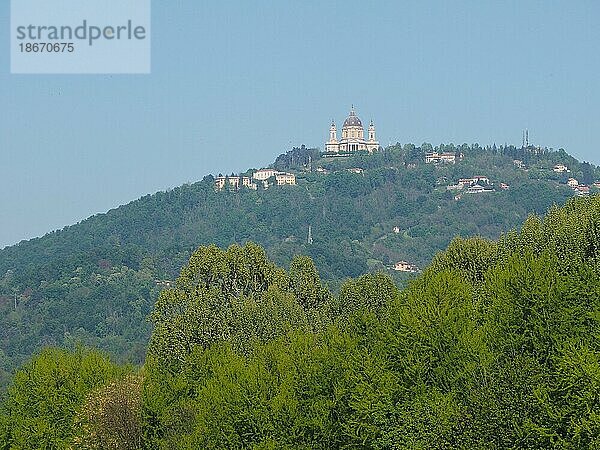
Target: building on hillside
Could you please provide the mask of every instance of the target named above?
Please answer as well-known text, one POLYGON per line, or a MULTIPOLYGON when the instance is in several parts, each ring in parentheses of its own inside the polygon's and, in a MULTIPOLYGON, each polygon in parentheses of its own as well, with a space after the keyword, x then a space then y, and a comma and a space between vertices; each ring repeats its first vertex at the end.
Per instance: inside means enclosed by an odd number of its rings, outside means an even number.
POLYGON ((232 177, 228 177, 228 181, 231 188, 235 189, 239 189, 240 187, 241 186, 254 189, 257 187, 253 184, 251 178, 246 176, 230 176, 232 177))
POLYGON ((567 185, 572 188, 574 188, 578 186, 579 184, 578 180, 577 180, 574 178, 569 178, 567 182, 567 185))
POLYGON ((553 169, 554 172, 559 173, 566 173, 570 172, 570 171, 566 165, 561 164, 557 164, 553 169))
POLYGON ((484 185, 488 185, 490 184, 490 180, 488 177, 484 176, 474 176, 473 179, 474 184, 484 185))
POLYGON ((594 182, 592 186, 595 188, 600 189, 600 181, 595 181, 597 182, 594 182))
POLYGON ((462 178, 461 180, 460 178, 457 184, 461 189, 465 187, 469 187, 475 183, 474 179, 472 178, 462 178))
POLYGON ((526 169, 526 165, 520 160, 514 160, 513 163, 517 168, 524 170, 526 169))
POLYGON ((500 183, 500 189, 503 190, 509 190, 510 188, 510 186, 508 184, 504 183, 500 183))
POLYGON ((452 153, 449 153, 445 152, 440 154, 440 161, 442 162, 454 164, 455 163, 457 159, 456 154, 452 153))
POLYGON ((290 173, 283 172, 279 172, 275 175, 276 179, 276 182, 278 186, 287 185, 296 185, 296 178, 294 174, 290 173))
POLYGON ((479 184, 474 184, 467 189, 466 193, 469 194, 477 194, 489 192, 493 192, 492 188, 488 186, 483 186, 479 184))
MULTIPOLYGON (((489 177, 484 176, 476 176, 472 178, 462 178, 458 180, 457 184, 447 186, 447 190, 457 190, 470 189, 471 187, 478 187, 485 188, 485 190, 491 190, 489 177)), ((476 188, 470 191, 470 193, 476 193, 480 191, 476 188)))
MULTIPOLYGON (((279 186, 286 185, 296 185, 296 178, 295 174, 286 172, 281 172, 274 169, 265 168, 255 171, 252 176, 252 179, 262 182, 263 188, 268 188, 270 184, 269 183, 269 179, 274 178, 275 180, 275 184, 279 186)), ((253 184, 250 179, 249 179, 248 183, 253 184)))
POLYGON ((439 161, 439 154, 436 152, 427 152, 425 156, 425 163, 427 164, 434 163, 438 163, 439 161))
POLYGON ((576 195, 581 196, 586 196, 590 194, 590 187, 585 185, 579 185, 574 188, 576 195))
POLYGON ((356 174, 363 174, 364 172, 365 171, 361 168, 351 168, 347 169, 348 172, 356 174))
POLYGON ((278 172, 277 170, 273 169, 260 169, 253 173, 252 179, 253 178, 257 180, 262 181, 263 181, 275 176, 278 172))
POLYGON ((425 163, 429 164, 431 163, 435 164, 440 163, 447 163, 452 164, 456 163, 456 154, 451 152, 445 152, 441 153, 435 152, 428 152, 425 156, 425 163))
POLYGON ((393 270, 401 272, 410 273, 416 273, 420 272, 419 268, 415 265, 405 261, 400 261, 393 265, 393 270))
POLYGON ((362 123, 359 117, 357 116, 353 105, 350 113, 344 122, 342 128, 342 135, 340 140, 337 139, 337 128, 333 120, 330 127, 330 136, 324 147, 326 153, 351 153, 359 151, 367 151, 371 153, 379 149, 379 143, 376 138, 376 133, 374 124, 372 119, 368 128, 368 138, 365 140, 365 131, 362 123))
POLYGON ((219 176, 215 178, 215 189, 219 191, 223 189, 224 189, 225 186, 227 181, 227 177, 223 176, 219 176))
POLYGON ((232 190, 239 190, 242 186, 247 188, 257 190, 257 184, 253 183, 250 177, 244 176, 238 176, 234 175, 228 176, 223 176, 221 175, 215 178, 215 190, 222 191, 227 185, 232 190))
POLYGON ((485 190, 483 186, 477 185, 473 185, 468 188, 466 192, 469 194, 474 194, 483 193, 485 190))

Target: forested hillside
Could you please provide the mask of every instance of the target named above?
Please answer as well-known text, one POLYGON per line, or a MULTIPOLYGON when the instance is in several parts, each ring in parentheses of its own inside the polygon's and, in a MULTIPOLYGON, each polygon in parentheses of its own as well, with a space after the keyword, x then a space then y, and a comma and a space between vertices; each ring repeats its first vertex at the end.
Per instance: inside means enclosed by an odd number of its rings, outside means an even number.
POLYGON ((259 243, 274 262, 287 268, 294 254, 310 255, 324 281, 336 292, 345 277, 355 277, 368 272, 385 271, 401 285, 409 276, 390 272, 390 266, 403 260, 422 268, 457 235, 493 238, 518 226, 531 212, 542 213, 552 204, 562 204, 574 194, 566 184, 566 174, 556 174, 551 168, 558 163, 569 165, 571 175, 589 184, 600 177, 595 167, 575 160, 564 152, 508 147, 440 146, 436 149, 464 155, 455 165, 424 164, 425 153, 435 149, 427 143, 419 147, 410 144, 392 146, 374 155, 320 159, 318 151, 300 148, 279 157, 273 166, 297 174, 297 186, 274 186, 268 189, 215 192, 213 176, 206 176, 202 181, 145 197, 46 236, 0 250, 0 385, 5 384, 12 369, 46 344, 73 347, 79 342, 108 351, 120 361, 142 362, 152 326, 146 319, 159 292, 171 284, 179 270, 197 246, 215 244, 220 247, 251 241, 259 243), (454 192, 446 189, 463 177, 488 176, 495 191, 479 195, 464 195, 456 201, 454 192), (511 186, 508 190, 497 189, 501 182, 511 186), (312 243, 308 243, 309 226, 312 232, 312 243), (515 167, 515 158, 523 163, 515 167))
POLYGON ((369 274, 344 282, 337 294, 327 288, 310 258, 296 255, 287 269, 276 266, 257 244, 233 245, 226 250, 206 245, 193 253, 173 286, 161 292, 150 316, 154 326, 144 367, 119 366, 98 352, 81 348, 71 351, 46 349, 18 370, 0 413, 0 448, 165 449, 321 449, 344 448, 379 449, 416 448, 439 449, 502 449, 507 448, 562 449, 598 448, 600 444, 600 360, 600 196, 572 199, 563 207, 552 207, 544 218, 530 216, 519 231, 508 232, 496 240, 456 238, 423 272, 400 291, 386 274, 369 274))

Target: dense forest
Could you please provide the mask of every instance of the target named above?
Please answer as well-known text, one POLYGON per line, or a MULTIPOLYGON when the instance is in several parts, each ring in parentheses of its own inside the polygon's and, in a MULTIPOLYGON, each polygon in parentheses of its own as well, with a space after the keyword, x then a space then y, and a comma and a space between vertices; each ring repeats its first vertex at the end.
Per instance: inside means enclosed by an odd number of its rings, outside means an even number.
POLYGON ((0 449, 243 449, 302 449, 499 448, 568 449, 599 448, 600 436, 600 196, 570 199, 564 207, 552 206, 543 218, 532 214, 521 227, 492 240, 481 237, 455 238, 421 273, 400 290, 386 273, 369 273, 343 282, 337 292, 330 291, 309 256, 294 256, 286 269, 278 266, 257 243, 233 244, 225 250, 211 244, 193 252, 172 286, 161 291, 149 316, 153 327, 143 367, 120 365, 102 353, 77 345, 72 349, 44 348, 15 373, 0 413, 0 449))
POLYGON ((521 224, 531 212, 541 214, 552 204, 562 204, 574 194, 565 184, 567 175, 555 173, 551 168, 558 163, 569 165, 571 175, 588 184, 600 178, 597 168, 577 161, 562 150, 468 145, 394 145, 375 154, 342 158, 321 158, 317 149, 298 148, 278 157, 272 166, 297 174, 297 186, 274 186, 268 189, 215 192, 213 176, 206 176, 202 181, 145 197, 48 235, 0 250, 0 389, 8 383, 14 369, 41 348, 52 345, 74 350, 81 344, 105 350, 119 363, 142 363, 153 324, 147 320, 159 292, 172 285, 181 267, 199 246, 214 244, 222 248, 251 241, 262 246, 271 260, 288 270, 294 254, 307 255, 313 260, 325 285, 336 294, 346 278, 384 271, 401 287, 412 277, 391 271, 390 266, 403 260, 422 268, 457 235, 495 238, 521 224), (465 195, 457 201, 454 193, 445 189, 460 178, 486 175, 496 187, 505 182, 511 189, 480 195, 465 195), (424 153, 435 150, 453 152, 464 157, 454 165, 424 164, 424 153), (514 165, 515 158, 524 163, 520 168, 514 165), (310 227, 312 242, 307 239, 310 227))

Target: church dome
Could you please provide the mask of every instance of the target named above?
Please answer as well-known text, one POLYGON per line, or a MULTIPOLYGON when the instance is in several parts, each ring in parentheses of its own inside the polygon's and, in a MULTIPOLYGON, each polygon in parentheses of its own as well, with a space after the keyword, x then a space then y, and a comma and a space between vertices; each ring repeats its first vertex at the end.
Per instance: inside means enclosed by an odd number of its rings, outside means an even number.
POLYGON ((355 113, 354 108, 352 108, 352 109, 349 116, 348 117, 344 122, 343 127, 363 127, 362 123, 360 119, 355 113))

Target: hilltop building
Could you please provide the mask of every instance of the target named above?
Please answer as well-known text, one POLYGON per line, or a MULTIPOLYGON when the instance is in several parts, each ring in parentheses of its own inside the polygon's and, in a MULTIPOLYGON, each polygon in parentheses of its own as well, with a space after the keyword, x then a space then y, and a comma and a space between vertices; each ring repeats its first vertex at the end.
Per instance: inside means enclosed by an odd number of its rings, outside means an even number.
POLYGON ((456 154, 451 152, 445 152, 441 153, 437 152, 430 152, 426 154, 425 159, 425 163, 429 164, 433 163, 434 164, 443 163, 456 164, 456 154))
POLYGON ((364 169, 360 168, 356 167, 358 168, 351 168, 347 169, 348 172, 356 174, 363 175, 364 173, 364 169))
POLYGON ((404 261, 398 261, 392 268, 393 270, 401 272, 412 273, 416 273, 420 272, 419 268, 415 265, 411 263, 404 261))
POLYGON ((371 121, 368 130, 368 139, 365 139, 365 131, 362 123, 360 119, 356 114, 353 105, 351 111, 344 122, 342 129, 342 136, 340 140, 337 139, 337 128, 333 120, 330 127, 330 138, 325 144, 325 152, 330 153, 351 153, 359 151, 367 151, 370 153, 379 149, 379 143, 376 139, 376 133, 373 121, 371 121))
POLYGON ((275 176, 280 172, 274 169, 260 169, 253 173, 252 179, 253 178, 257 180, 262 181, 263 181, 275 176))
POLYGON ((453 185, 447 186, 447 190, 461 190, 475 186, 485 187, 489 187, 491 183, 488 177, 484 176, 476 176, 472 178, 463 178, 459 179, 457 184, 453 185))
POLYGON ((228 185, 230 190, 239 190, 241 186, 251 189, 257 189, 257 184, 253 183, 250 177, 233 175, 229 176, 223 176, 221 175, 215 178, 215 188, 218 192, 222 190, 228 185))
POLYGON ((277 186, 288 185, 296 185, 296 177, 293 173, 283 172, 278 171, 270 168, 261 169, 254 172, 252 178, 262 182, 264 187, 267 188, 269 184, 268 180, 271 178, 275 178, 275 182, 277 186))
POLYGON ((553 171, 557 173, 566 173, 570 172, 570 171, 566 165, 562 164, 558 164, 554 167, 553 171))
MULTIPOLYGON (((494 192, 494 188, 492 186, 488 177, 479 175, 472 178, 463 178, 459 179, 458 183, 454 185, 447 186, 447 190, 452 191, 463 191, 467 194, 477 194, 490 192, 494 192)), ((507 190, 509 186, 503 183, 501 185, 501 189, 507 190)), ((458 194, 455 198, 455 200, 459 200, 463 194, 458 194)))
POLYGON ((296 183, 296 178, 294 174, 285 172, 278 172, 275 176, 277 185, 279 186, 286 185, 295 185, 296 183))
POLYGON ((288 185, 296 185, 296 177, 293 173, 281 172, 274 169, 267 168, 258 170, 253 173, 252 178, 245 176, 236 176, 238 175, 224 176, 220 175, 215 178, 215 189, 218 191, 223 191, 227 186, 231 190, 238 190, 243 187, 255 190, 257 189, 260 183, 265 189, 270 186, 269 180, 274 177, 274 184, 279 186, 288 185))

